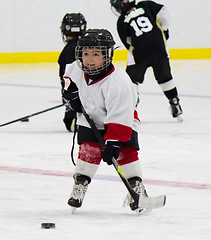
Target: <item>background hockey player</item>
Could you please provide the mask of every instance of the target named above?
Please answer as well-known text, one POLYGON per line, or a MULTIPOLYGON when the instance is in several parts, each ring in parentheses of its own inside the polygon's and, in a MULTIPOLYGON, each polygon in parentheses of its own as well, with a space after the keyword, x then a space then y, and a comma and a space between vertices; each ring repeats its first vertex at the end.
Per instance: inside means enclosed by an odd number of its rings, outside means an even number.
MULTIPOLYGON (((67 13, 63 18, 61 25, 61 31, 63 40, 65 44, 66 44, 61 53, 59 57, 58 62, 60 67, 59 71, 59 75, 61 80, 61 83, 62 91, 64 87, 63 82, 63 77, 65 70, 66 64, 72 63, 75 59, 75 47, 76 47, 79 36, 83 34, 86 29, 87 23, 84 17, 81 13, 67 13)), ((76 116, 76 112, 67 105, 65 107, 65 112, 64 116, 63 121, 68 131, 73 131, 74 129, 74 120, 76 116)))
POLYGON ((172 116, 182 122, 181 113, 182 115, 182 109, 179 103, 178 92, 171 73, 168 52, 166 48, 166 41, 169 37, 168 23, 169 17, 165 6, 151 1, 141 1, 136 5, 134 0, 110 0, 111 5, 120 15, 117 22, 117 30, 120 38, 125 47, 129 50, 126 70, 134 83, 138 84, 143 82, 145 73, 148 67, 152 67, 153 69, 154 75, 158 83, 168 100, 169 100, 172 116))
MULTIPOLYGON (((124 174, 135 191, 146 196, 146 192, 142 182, 140 163, 138 156, 138 149, 139 149, 137 128, 140 123, 136 111, 137 95, 135 86, 132 82, 127 74, 123 69, 112 64, 113 49, 115 43, 110 32, 104 29, 89 29, 80 37, 76 50, 76 62, 67 65, 64 77, 64 97, 69 101, 71 106, 78 112, 77 116, 78 124, 78 136, 79 152, 74 177, 74 183, 72 192, 68 202, 71 207, 76 208, 81 207, 87 188, 96 172, 102 158, 107 164, 112 165, 112 157, 116 158, 124 174), (86 111, 95 123, 98 129, 104 138, 105 142, 105 146, 101 156, 102 148, 85 118, 81 113, 81 103, 86 111)), ((126 199, 126 204, 130 205, 132 210, 140 211, 143 209, 135 209, 132 198, 128 195, 126 199)))

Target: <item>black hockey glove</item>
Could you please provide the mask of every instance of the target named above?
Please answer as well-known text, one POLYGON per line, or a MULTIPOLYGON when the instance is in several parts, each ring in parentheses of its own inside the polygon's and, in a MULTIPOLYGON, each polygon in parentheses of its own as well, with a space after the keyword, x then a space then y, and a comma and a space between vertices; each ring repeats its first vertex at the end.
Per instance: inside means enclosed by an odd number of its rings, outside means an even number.
POLYGON ((167 41, 169 38, 169 30, 168 29, 164 31, 163 31, 167 41))
POLYGON ((72 111, 72 108, 65 106, 66 110, 65 108, 65 112, 64 116, 63 121, 67 130, 71 132, 74 132, 75 126, 76 117, 76 113, 73 109, 72 111))
POLYGON ((62 97, 63 97, 63 101, 66 106, 68 106, 74 110, 74 111, 82 113, 80 112, 82 112, 81 105, 82 105, 78 95, 78 90, 63 90, 62 97))
POLYGON ((119 156, 121 144, 123 142, 119 141, 107 141, 104 147, 104 151, 103 149, 101 153, 104 163, 105 162, 109 165, 113 164, 112 163, 112 158, 114 157, 116 160, 119 156))

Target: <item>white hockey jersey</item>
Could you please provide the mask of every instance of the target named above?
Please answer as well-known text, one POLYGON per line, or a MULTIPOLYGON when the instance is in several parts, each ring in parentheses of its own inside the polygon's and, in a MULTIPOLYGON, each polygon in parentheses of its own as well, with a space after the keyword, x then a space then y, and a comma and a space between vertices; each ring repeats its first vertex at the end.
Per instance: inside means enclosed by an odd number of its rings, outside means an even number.
MULTIPOLYGON (((87 77, 87 76, 79 67, 76 61, 71 64, 67 64, 63 79, 65 88, 67 90, 72 81, 76 84, 79 90, 79 97, 84 108, 96 125, 99 130, 104 130, 106 125, 107 129, 104 139, 117 140, 125 142, 130 140, 132 132, 132 129, 137 131, 137 126, 140 122, 136 111, 137 97, 137 93, 135 87, 127 73, 121 68, 114 65, 111 71, 107 75, 100 79, 93 81, 87 77)), ((77 120, 78 125, 91 128, 82 113, 78 113, 77 120)))

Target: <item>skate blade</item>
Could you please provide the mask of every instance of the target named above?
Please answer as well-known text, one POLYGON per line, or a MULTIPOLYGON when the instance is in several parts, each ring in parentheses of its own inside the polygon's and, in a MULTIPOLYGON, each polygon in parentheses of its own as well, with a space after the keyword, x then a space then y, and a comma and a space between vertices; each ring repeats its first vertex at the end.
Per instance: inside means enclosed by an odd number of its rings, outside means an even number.
POLYGON ((136 214, 139 215, 149 215, 147 214, 151 213, 152 209, 141 209, 139 208, 135 210, 136 214))
POLYGON ((71 207, 71 213, 74 214, 75 213, 77 208, 75 207, 71 207))
POLYGON ((180 115, 178 116, 177 117, 177 121, 179 122, 183 122, 183 119, 181 115, 180 115))

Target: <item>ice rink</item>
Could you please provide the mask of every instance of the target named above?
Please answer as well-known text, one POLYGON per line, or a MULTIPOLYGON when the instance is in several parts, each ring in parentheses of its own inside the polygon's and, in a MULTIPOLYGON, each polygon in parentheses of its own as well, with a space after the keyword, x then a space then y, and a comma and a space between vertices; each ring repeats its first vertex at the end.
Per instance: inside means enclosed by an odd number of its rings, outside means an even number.
MULTIPOLYGON (((180 96, 184 120, 181 124, 170 116, 168 102, 155 81, 151 69, 147 72, 144 83, 140 88, 139 116, 142 122, 139 133, 140 147, 139 156, 141 160, 145 185, 150 197, 166 193, 167 197, 166 207, 156 209, 145 215, 138 216, 129 209, 122 206, 127 190, 119 178, 114 168, 102 162, 95 177, 89 187, 82 207, 72 216, 70 207, 66 203, 72 189, 74 167, 70 158, 70 152, 72 144, 72 133, 67 132, 62 121, 64 113, 64 107, 53 110, 30 118, 30 122, 17 122, 0 128, 0 239, 6 240, 103 240, 211 240, 211 60, 171 60, 172 71, 180 96), (56 229, 44 229, 40 227, 42 222, 52 222, 56 224, 56 229)), ((0 124, 61 104, 60 87, 57 63, 50 64, 16 64, 0 65, 0 124)), ((73 153, 76 159, 78 145, 73 153)))

